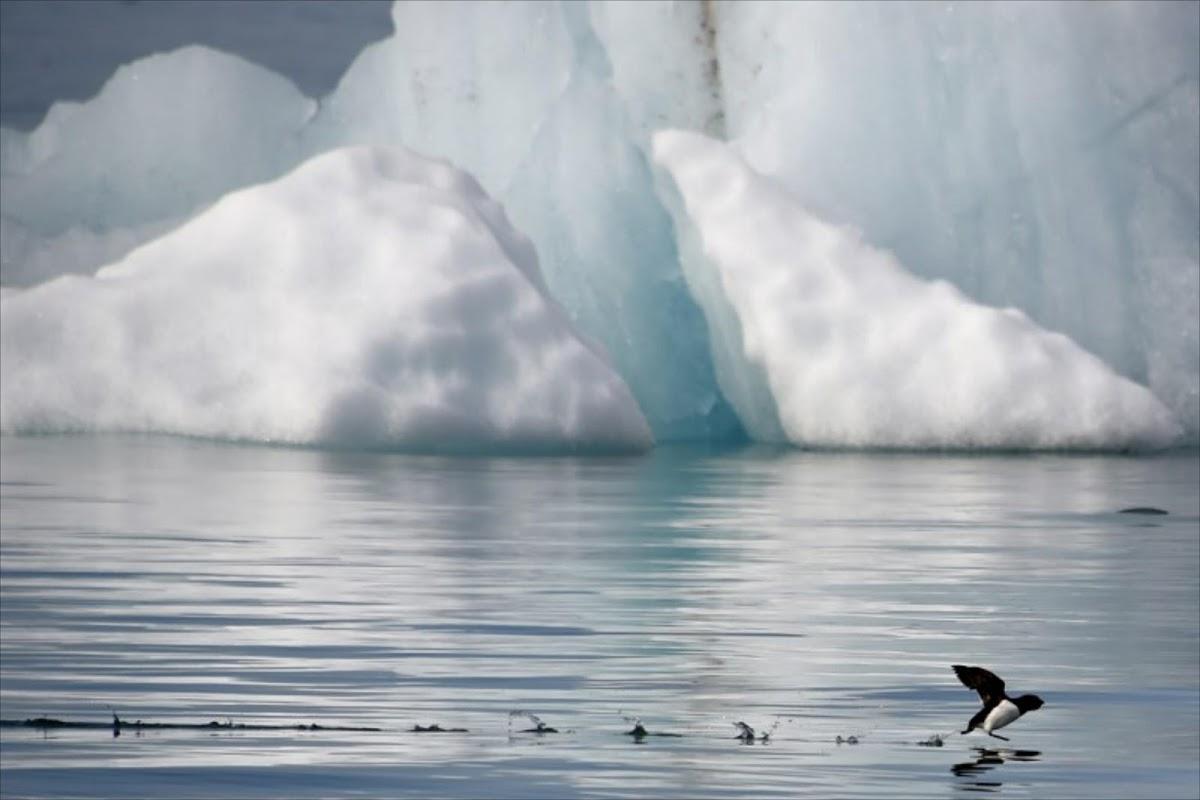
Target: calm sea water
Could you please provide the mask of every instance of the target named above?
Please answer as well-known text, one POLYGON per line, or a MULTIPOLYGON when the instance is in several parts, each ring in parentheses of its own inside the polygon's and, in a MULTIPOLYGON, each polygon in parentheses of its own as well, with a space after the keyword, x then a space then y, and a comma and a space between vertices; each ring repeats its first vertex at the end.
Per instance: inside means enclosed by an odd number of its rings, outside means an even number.
POLYGON ((668 449, 632 459, 452 459, 246 447, 167 438, 85 437, 5 438, 0 449, 0 717, 107 721, 113 708, 127 721, 378 726, 382 732, 166 730, 146 731, 0 729, 0 792, 7 796, 256 796, 585 797, 958 796, 977 790, 1018 797, 1195 797, 1200 794, 1200 664, 1200 462, 1195 453, 1145 457, 821 454, 753 449, 719 453, 668 449), (978 707, 948 668, 958 662, 991 667, 1018 693, 1037 692, 1047 705, 1005 730, 1012 742, 955 734, 978 707), (775 732, 767 744, 744 745, 733 739, 737 720, 775 732), (561 733, 535 737, 514 710, 533 712, 561 733), (636 715, 649 730, 683 734, 635 741, 624 734, 636 715), (406 729, 431 723, 469 728, 467 734, 415 734, 406 729), (1136 504, 1170 511, 1155 518, 1114 513, 1136 504), (947 738, 943 748, 918 745, 937 733, 947 738))

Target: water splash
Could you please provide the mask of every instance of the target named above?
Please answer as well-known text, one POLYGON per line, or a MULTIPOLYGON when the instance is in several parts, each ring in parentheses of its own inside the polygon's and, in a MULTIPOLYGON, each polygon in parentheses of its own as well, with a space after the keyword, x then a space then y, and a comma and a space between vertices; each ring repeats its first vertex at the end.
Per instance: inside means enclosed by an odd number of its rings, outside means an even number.
POLYGON ((641 718, 637 716, 625 715, 624 712, 618 712, 626 723, 632 726, 630 730, 624 731, 624 735, 631 736, 635 742, 640 743, 647 737, 682 738, 683 734, 661 731, 650 731, 645 727, 641 718))
POLYGON ((738 730, 738 734, 734 738, 745 744, 751 744, 757 742, 763 744, 768 743, 774 733, 782 722, 786 720, 790 722, 791 718, 776 717, 771 726, 761 733, 757 732, 754 727, 743 721, 737 721, 732 723, 738 730))
POLYGON ((560 732, 556 728, 549 726, 537 715, 527 711, 519 710, 514 710, 509 712, 508 718, 508 728, 510 737, 514 731, 512 727, 514 718, 525 718, 531 721, 535 727, 516 731, 518 733, 548 734, 560 732))

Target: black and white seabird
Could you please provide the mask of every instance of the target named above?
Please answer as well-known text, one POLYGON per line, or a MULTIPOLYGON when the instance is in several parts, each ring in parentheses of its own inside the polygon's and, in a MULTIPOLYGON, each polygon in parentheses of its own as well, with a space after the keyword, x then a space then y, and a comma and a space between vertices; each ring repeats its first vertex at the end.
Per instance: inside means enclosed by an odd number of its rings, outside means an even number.
POLYGON ((1006 737, 996 735, 993 731, 1007 726, 1025 714, 1044 706, 1043 700, 1035 695, 1024 695, 1012 699, 1006 694, 1004 681, 988 670, 979 667, 959 665, 952 665, 953 670, 962 683, 979 694, 982 704, 981 710, 970 719, 967 729, 959 733, 966 734, 977 728, 984 730, 988 735, 1008 742, 1006 737))

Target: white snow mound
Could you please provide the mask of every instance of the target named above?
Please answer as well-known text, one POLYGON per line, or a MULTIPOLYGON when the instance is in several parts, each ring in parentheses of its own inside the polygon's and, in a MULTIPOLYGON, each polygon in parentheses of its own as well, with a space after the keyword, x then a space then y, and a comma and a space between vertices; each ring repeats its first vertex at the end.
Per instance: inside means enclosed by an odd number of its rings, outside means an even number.
POLYGON ((533 247, 470 175, 399 148, 359 147, 333 151, 312 159, 279 180, 229 194, 191 221, 89 277, 66 276, 30 289, 5 293, 0 302, 0 428, 3 432, 150 431, 241 440, 431 451, 514 451, 641 450, 653 445, 650 431, 629 390, 598 348, 582 341, 544 287, 533 247))
MULTIPOLYGON (((693 226, 706 263, 689 269, 716 270, 721 297, 699 297, 711 319, 721 317, 714 304, 729 304, 740 326, 734 346, 742 361, 718 375, 749 431, 780 430, 788 441, 805 446, 909 448, 1116 449, 1167 446, 1182 433, 1169 411, 1145 388, 1122 377, 1064 335, 1043 330, 1018 310, 991 308, 974 303, 945 281, 924 281, 907 272, 894 257, 863 242, 856 232, 816 219, 775 183, 751 170, 729 145, 695 133, 662 130, 653 137, 655 159, 671 173, 687 208, 683 225, 693 226), (764 384, 768 402, 748 395, 745 387, 764 384), (774 409, 778 420, 758 420, 764 409, 774 409)), ((714 341, 714 349, 732 350, 729 342, 714 341)), ((692 275, 693 285, 712 284, 692 275)))

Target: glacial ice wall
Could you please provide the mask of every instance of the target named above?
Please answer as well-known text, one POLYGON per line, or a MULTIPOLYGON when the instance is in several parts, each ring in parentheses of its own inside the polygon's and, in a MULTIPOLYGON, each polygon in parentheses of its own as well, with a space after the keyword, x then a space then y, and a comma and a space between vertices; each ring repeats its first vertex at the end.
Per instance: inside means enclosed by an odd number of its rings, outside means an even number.
POLYGON ((1197 440, 1200 410, 1200 3, 883 3, 779 3, 720 5, 718 45, 729 135, 754 168, 783 182, 812 213, 835 223, 852 225, 923 278, 948 280, 971 297, 988 305, 1017 307, 1043 326, 1066 334, 1124 375, 1151 388, 1197 440))
POLYGON ((755 170, 778 181, 817 217, 859 230, 864 241, 891 252, 919 278, 947 280, 976 302, 1019 309, 1044 328, 1065 333, 1125 377, 1149 386, 1195 442, 1200 429, 1200 236, 1198 230, 1200 5, 1184 3, 1019 4, 668 2, 396 3, 394 37, 366 48, 334 93, 314 105, 264 70, 200 48, 148 59, 123 71, 156 76, 104 106, 121 73, 90 103, 61 107, 31 136, 2 131, 0 155, 6 234, 0 282, 18 285, 61 269, 91 270, 139 240, 212 203, 228 189, 273 177, 314 152, 357 143, 401 143, 468 169, 505 207, 542 254, 545 283, 583 334, 604 346, 661 440, 736 437, 742 427, 728 396, 735 375, 764 419, 776 404, 746 370, 736 368, 737 315, 703 317, 694 299, 701 270, 680 268, 697 254, 686 233, 675 238, 671 182, 650 165, 650 135, 664 127, 690 128, 728 139, 755 170), (190 91, 183 127, 166 114, 188 75, 200 91, 190 91), (79 153, 92 180, 72 183, 79 153), (90 108, 86 129, 65 124, 90 108), (136 147, 122 145, 134 125, 136 147))
POLYGON ((600 352, 583 342, 544 287, 533 248, 469 175, 402 150, 361 147, 323 153, 277 181, 230 193, 178 229, 140 248, 92 277, 66 276, 0 298, 0 432, 152 431, 240 440, 446 452, 511 451, 644 451, 654 440, 628 389, 600 352))

